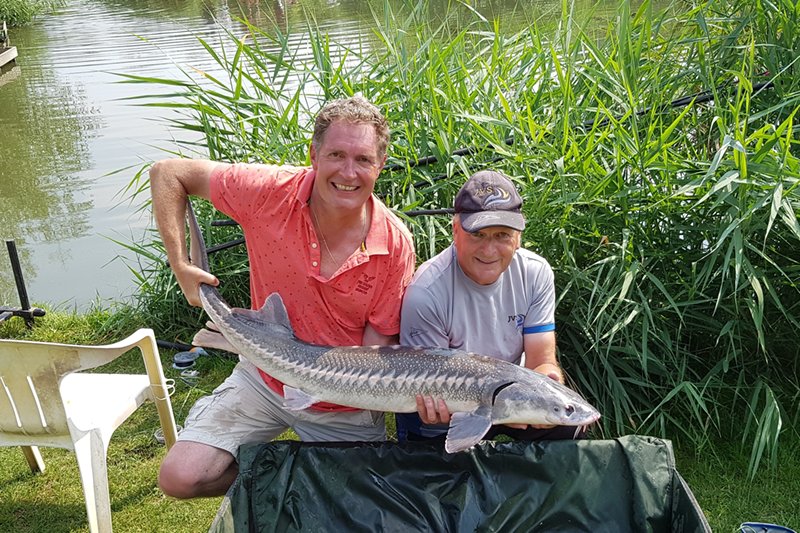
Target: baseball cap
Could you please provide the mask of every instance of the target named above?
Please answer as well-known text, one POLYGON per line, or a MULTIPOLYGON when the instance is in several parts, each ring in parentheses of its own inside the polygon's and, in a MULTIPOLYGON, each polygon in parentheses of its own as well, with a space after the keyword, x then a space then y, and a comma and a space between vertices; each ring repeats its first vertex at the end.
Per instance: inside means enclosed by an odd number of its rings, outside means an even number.
POLYGON ((522 200, 514 185, 508 177, 498 171, 484 170, 473 174, 461 188, 456 196, 454 207, 459 216, 461 225, 465 231, 473 233, 490 226, 503 226, 522 231, 525 226, 525 220, 521 212, 522 200))

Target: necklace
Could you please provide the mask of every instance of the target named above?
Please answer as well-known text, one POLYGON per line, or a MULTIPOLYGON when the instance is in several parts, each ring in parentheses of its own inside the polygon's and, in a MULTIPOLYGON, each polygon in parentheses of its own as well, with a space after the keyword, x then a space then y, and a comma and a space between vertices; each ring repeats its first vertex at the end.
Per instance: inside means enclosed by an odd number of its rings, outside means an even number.
MULTIPOLYGON (((339 267, 339 262, 333 254, 328 244, 320 223, 313 207, 309 203, 309 208, 318 230, 318 233, 329 256, 333 262, 334 268, 339 267)), ((367 217, 362 210, 362 237, 360 247, 362 251, 366 251, 366 246, 365 242, 367 230, 367 217)))

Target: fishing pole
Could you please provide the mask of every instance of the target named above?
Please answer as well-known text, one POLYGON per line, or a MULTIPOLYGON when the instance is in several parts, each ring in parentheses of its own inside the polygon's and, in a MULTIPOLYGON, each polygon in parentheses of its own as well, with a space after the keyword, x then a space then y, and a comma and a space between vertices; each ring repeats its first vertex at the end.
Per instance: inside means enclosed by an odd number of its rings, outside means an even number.
MULTIPOLYGON (((692 95, 684 96, 657 107, 659 112, 686 106, 693 102, 697 104, 707 102, 715 99, 714 92, 710 90, 704 90, 692 95)), ((426 166, 438 162, 437 156, 433 155, 421 158, 416 161, 409 161, 405 164, 397 163, 384 167, 383 171, 394 172, 421 166, 426 166)), ((450 156, 456 156, 471 155, 481 150, 493 150, 494 146, 490 144, 481 146, 473 145, 456 150, 450 156)), ((588 119, 581 123, 581 128, 590 129, 596 126, 601 127, 607 126, 611 119, 607 117, 595 124, 595 119, 588 119)), ((765 81, 753 85, 753 93, 766 89, 774 88, 774 81, 765 81)), ((636 116, 643 116, 652 113, 653 105, 635 113, 636 116)), ((505 139, 503 143, 509 146, 513 145, 515 141, 513 136, 505 139)), ((446 173, 431 179, 435 182, 446 177, 446 173)), ((618 115, 614 120, 620 120, 622 115, 618 115)), ((730 86, 734 82, 729 82, 724 86, 730 86)), ((423 184, 426 182, 417 182, 423 184)))
MULTIPOLYGON (((656 107, 659 112, 687 106, 692 103, 699 104, 715 100, 715 92, 710 90, 704 90, 694 94, 681 97, 670 102, 656 107)), ((439 162, 439 157, 431 155, 403 163, 394 163, 383 167, 382 172, 396 172, 418 167, 428 166, 439 162)), ((426 209, 402 211, 403 215, 411 217, 447 214, 453 214, 453 208, 426 209)), ((486 150, 494 150, 493 144, 467 146, 451 152, 450 157, 471 155, 486 150)), ((411 187, 418 188, 432 184, 452 176, 448 174, 439 174, 428 179, 415 182, 411 187)), ((214 246, 208 249, 209 254, 236 246, 245 242, 243 238, 239 238, 222 244, 214 246)), ((588 119, 581 123, 581 127, 585 129, 591 129, 595 127, 605 127, 610 123, 611 119, 607 117, 598 122, 593 119, 588 119)), ((765 81, 753 85, 753 93, 774 87, 774 81, 765 81)), ((212 226, 236 226, 239 224, 232 220, 218 220, 210 222, 212 226)), ((635 116, 644 116, 653 112, 654 106, 635 112, 635 116)), ((481 165, 491 164, 502 160, 503 156, 498 155, 481 165)), ((516 139, 511 136, 503 140, 504 145, 512 146, 516 139)), ((389 193, 378 195, 383 201, 389 193)), ((724 87, 729 87, 735 81, 727 82, 724 87)), ((621 120, 621 116, 617 116, 614 120, 621 120)))
MULTIPOLYGON (((662 112, 673 108, 684 107, 693 102, 696 104, 708 102, 715 99, 714 92, 710 90, 705 90, 693 95, 681 97, 667 104, 657 106, 657 112, 662 112)), ((766 81, 753 85, 753 94, 763 89, 774 88, 774 81, 766 81)), ((636 116, 642 116, 652 113, 653 107, 651 106, 635 113, 636 116)), ((582 124, 583 127, 588 129, 595 126, 594 119, 589 119, 582 124)), ((596 124, 599 128, 609 125, 610 119, 606 117, 596 124)), ((728 86, 734 82, 728 82, 728 86)))

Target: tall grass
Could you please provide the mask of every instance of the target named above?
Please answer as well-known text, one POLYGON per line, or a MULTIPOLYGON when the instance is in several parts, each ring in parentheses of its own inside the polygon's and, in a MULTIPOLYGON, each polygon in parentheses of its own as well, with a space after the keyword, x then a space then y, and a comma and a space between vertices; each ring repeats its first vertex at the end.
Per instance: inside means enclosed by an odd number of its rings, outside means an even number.
POLYGON ((31 22, 37 15, 50 12, 64 4, 64 0, 3 0, 0 4, 0 27, 5 20, 9 27, 22 26, 31 22))
MULTIPOLYGON (((443 18, 430 17, 427 4, 411 2, 399 13, 386 6, 375 12, 375 34, 358 42, 336 42, 309 22, 304 47, 292 47, 281 30, 250 27, 248 38, 201 44, 216 60, 225 76, 202 75, 170 80, 126 76, 151 92, 145 105, 159 105, 176 112, 170 119, 177 128, 202 134, 202 141, 178 145, 172 151, 224 160, 305 162, 311 118, 325 100, 360 92, 384 109, 393 127, 389 166, 377 188, 382 198, 401 213, 412 209, 449 207, 466 174, 488 165, 514 176, 526 198, 524 245, 546 256, 556 270, 558 342, 561 359, 576 387, 602 409, 604 435, 637 432, 684 439, 701 448, 712 437, 741 439, 751 450, 750 475, 765 461, 774 462, 781 436, 797 429, 798 351, 796 339, 800 318, 800 241, 796 113, 799 105, 797 10, 790 2, 730 1, 677 2, 658 10, 647 0, 633 12, 626 1, 604 31, 585 30, 571 3, 565 1, 557 28, 542 29, 535 23, 513 33, 458 4, 443 18), (416 162, 431 155, 437 163, 417 166, 416 162), (159 84, 170 92, 156 94, 159 84)), ((175 285, 155 254, 141 276, 145 307, 164 314, 163 297, 169 302, 169 320, 185 315, 175 285)), ((419 259, 428 258, 450 242, 447 217, 406 218, 414 231, 419 259)), ((216 273, 233 285, 229 298, 247 301, 246 261, 240 254, 216 264, 216 273)), ((220 228, 208 228, 213 243, 229 237, 220 228)), ((160 245, 155 242, 136 247, 146 256, 160 245)))

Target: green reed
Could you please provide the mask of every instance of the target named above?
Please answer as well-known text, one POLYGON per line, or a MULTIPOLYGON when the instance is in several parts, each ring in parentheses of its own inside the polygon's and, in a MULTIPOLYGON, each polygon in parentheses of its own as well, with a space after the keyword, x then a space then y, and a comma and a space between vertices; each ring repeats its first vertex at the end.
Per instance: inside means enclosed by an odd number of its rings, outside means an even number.
POLYGON ((5 21, 9 27, 22 26, 28 24, 38 15, 50 12, 60 6, 64 5, 64 0, 4 0, 0 5, 0 26, 2 26, 2 21, 5 21))
MULTIPOLYGON (((740 438, 751 450, 751 476, 764 460, 775 461, 780 435, 796 431, 797 333, 800 322, 800 241, 796 112, 799 105, 797 11, 789 2, 677 2, 659 10, 647 0, 633 12, 625 1, 604 29, 579 19, 574 3, 564 2, 561 18, 552 28, 531 24, 511 31, 455 4, 447 16, 432 17, 426 5, 410 1, 400 13, 386 5, 374 10, 375 34, 356 43, 337 42, 309 21, 303 54, 280 29, 249 27, 248 37, 211 44, 201 41, 225 75, 188 73, 181 81, 126 76, 128 82, 165 87, 169 93, 148 95, 146 104, 165 107, 175 128, 201 134, 201 140, 177 145, 171 152, 233 161, 306 162, 311 118, 325 100, 360 93, 383 108, 393 128, 388 165, 375 192, 401 214, 412 209, 449 207, 466 174, 490 165, 514 177, 525 197, 528 222, 523 244, 547 258, 556 272, 558 340, 561 360, 575 386, 603 411, 603 435, 637 432, 684 438, 701 447, 713 436, 740 438), (437 163, 415 167, 417 160, 434 155, 437 163), (462 147, 474 147, 469 155, 452 155, 462 147)), ((179 291, 164 265, 156 234, 151 242, 133 246, 148 261, 138 276, 144 305, 182 326, 200 323, 196 312, 189 321, 179 291)), ((415 236, 419 260, 427 259, 449 243, 448 217, 405 217, 415 236)), ((246 255, 240 250, 215 259, 214 271, 226 283, 227 298, 247 303, 246 255)), ((212 243, 228 239, 237 230, 212 228, 205 222, 212 243)), ((169 323, 164 330, 179 335, 180 330, 169 323)), ((201 213, 207 221, 213 212, 205 206, 201 213)))

